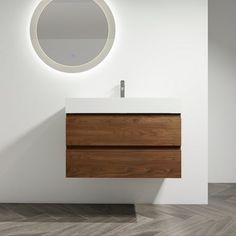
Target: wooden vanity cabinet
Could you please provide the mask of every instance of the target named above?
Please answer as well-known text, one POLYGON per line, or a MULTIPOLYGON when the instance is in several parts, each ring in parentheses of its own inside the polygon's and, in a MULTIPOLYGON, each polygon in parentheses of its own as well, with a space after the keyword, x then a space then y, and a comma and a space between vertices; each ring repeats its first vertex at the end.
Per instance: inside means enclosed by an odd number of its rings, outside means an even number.
POLYGON ((66 121, 66 177, 121 178, 181 178, 181 118, 180 114, 67 114, 66 121))

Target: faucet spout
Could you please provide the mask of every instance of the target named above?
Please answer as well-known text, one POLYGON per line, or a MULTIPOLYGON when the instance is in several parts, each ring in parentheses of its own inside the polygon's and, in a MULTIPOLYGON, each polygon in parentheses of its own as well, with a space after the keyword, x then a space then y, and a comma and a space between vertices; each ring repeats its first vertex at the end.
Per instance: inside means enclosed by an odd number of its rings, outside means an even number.
POLYGON ((120 82, 120 97, 123 98, 125 97, 125 82, 126 81, 122 80, 120 82))

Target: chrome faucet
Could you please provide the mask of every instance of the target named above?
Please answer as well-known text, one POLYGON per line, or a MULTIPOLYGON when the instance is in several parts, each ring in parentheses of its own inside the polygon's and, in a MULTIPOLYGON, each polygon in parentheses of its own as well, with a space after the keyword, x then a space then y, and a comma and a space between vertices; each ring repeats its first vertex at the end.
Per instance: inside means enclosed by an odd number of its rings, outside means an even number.
POLYGON ((125 82, 126 81, 122 80, 120 82, 120 97, 123 98, 125 97, 125 82))

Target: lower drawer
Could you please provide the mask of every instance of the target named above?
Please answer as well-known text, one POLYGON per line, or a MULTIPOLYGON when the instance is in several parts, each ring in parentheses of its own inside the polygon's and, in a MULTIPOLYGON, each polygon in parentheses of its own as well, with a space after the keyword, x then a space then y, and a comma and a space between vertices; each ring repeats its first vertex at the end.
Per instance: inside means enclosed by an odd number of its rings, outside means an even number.
POLYGON ((145 148, 145 149, 98 149, 94 148, 92 149, 67 149, 66 173, 67 177, 82 177, 87 178, 91 177, 96 178, 164 178, 181 178, 181 151, 177 149, 170 150, 150 149, 145 148))

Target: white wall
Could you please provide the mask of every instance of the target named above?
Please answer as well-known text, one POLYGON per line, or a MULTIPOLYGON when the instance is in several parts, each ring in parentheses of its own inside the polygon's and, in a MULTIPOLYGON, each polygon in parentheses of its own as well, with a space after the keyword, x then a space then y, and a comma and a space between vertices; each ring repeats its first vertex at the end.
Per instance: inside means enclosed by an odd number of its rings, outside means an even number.
POLYGON ((55 71, 41 62, 33 50, 29 39, 29 26, 31 15, 39 0, 5 0, 1 2, 0 15, 0 27, 2 31, 0 39, 0 106, 1 110, 0 127, 0 202, 27 202, 130 203, 207 203, 207 129, 207 0, 150 0, 146 1, 128 0, 107 0, 114 14, 117 26, 117 35, 114 47, 108 57, 97 67, 87 72, 72 75, 55 71), (65 179, 65 123, 64 106, 65 98, 73 96, 84 97, 105 97, 118 96, 118 86, 120 79, 126 79, 127 96, 134 97, 178 97, 182 99, 183 114, 182 179, 65 179))
POLYGON ((236 0, 210 0, 209 3, 209 182, 236 182, 236 173, 235 169, 236 163, 236 150, 235 146, 236 138, 236 57, 236 4, 236 0))

